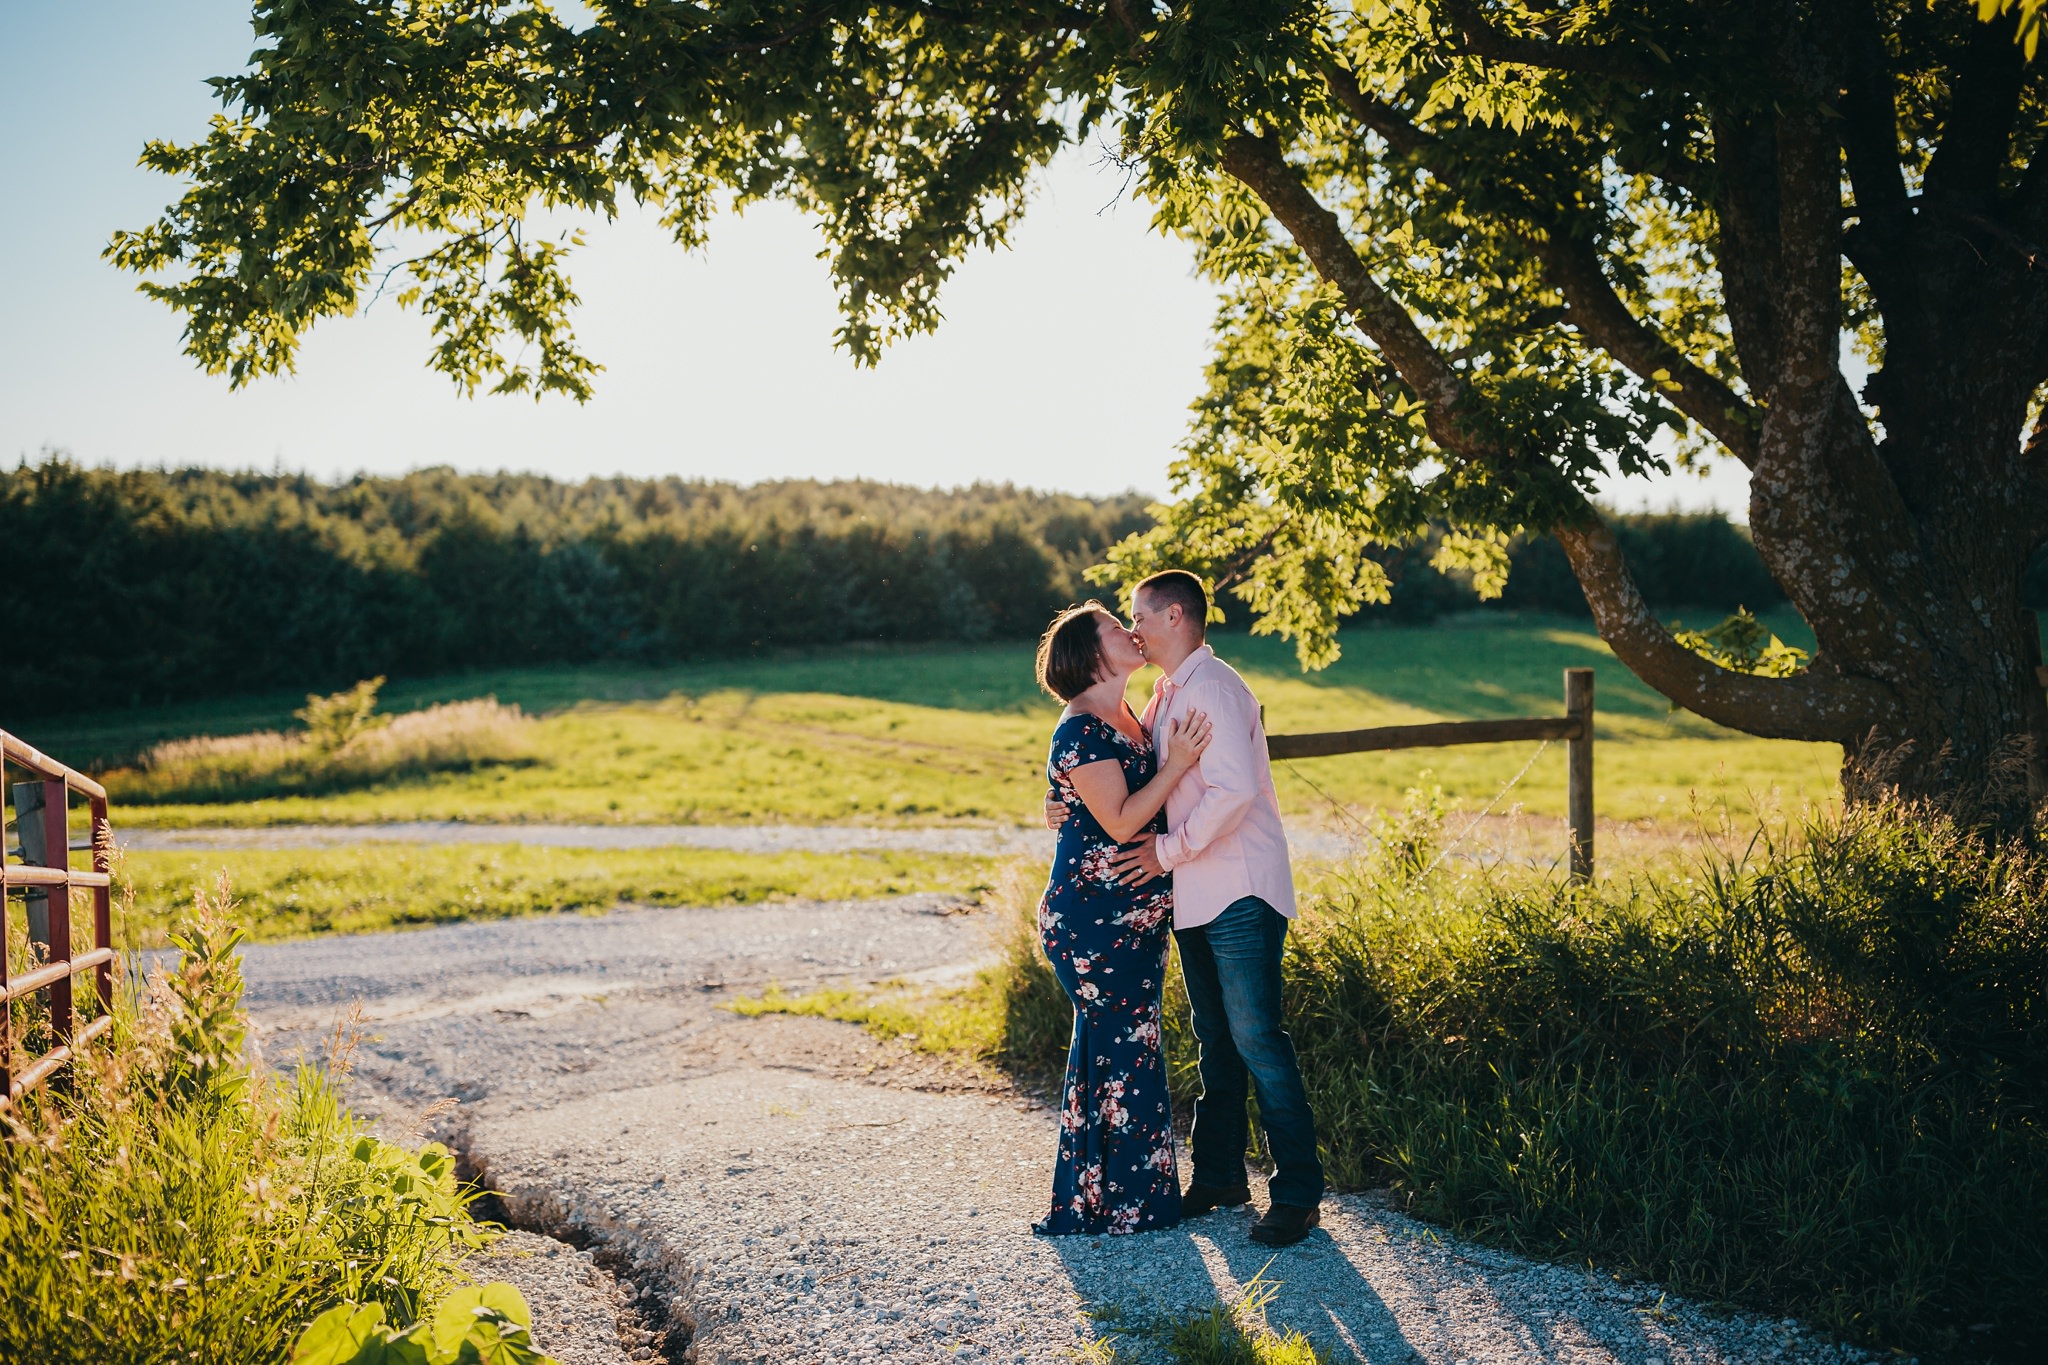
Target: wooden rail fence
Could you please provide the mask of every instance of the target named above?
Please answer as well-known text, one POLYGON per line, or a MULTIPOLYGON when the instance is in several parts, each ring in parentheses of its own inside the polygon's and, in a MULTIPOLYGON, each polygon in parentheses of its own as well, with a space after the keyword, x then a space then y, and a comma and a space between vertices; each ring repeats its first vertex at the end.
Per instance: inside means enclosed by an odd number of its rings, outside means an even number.
POLYGON ((1593 809, 1594 674, 1591 668, 1564 669, 1565 715, 1389 726, 1347 731, 1268 736, 1269 756, 1276 760, 1312 758, 1397 749, 1534 740, 1564 740, 1567 744, 1567 821, 1569 833, 1569 875, 1575 881, 1589 881, 1593 874, 1594 836, 1593 809))
POLYGON ((0 863, 0 1110, 50 1078, 112 1025, 113 965, 110 860, 112 845, 105 788, 90 778, 46 756, 2 730, 0 744, 6 763, 27 770, 36 780, 13 786, 21 860, 0 863), (43 991, 57 1045, 14 1073, 13 1001, 43 991), (45 962, 17 975, 10 960, 9 897, 21 894, 30 930, 28 941, 43 946, 45 962), (90 824, 91 870, 70 868, 69 803, 74 792, 86 799, 90 824), (93 948, 74 957, 71 915, 73 892, 91 892, 93 948), (86 970, 93 972, 96 1015, 84 1021, 75 1008, 73 978, 86 970), (32 902, 45 901, 45 918, 36 915, 32 902))

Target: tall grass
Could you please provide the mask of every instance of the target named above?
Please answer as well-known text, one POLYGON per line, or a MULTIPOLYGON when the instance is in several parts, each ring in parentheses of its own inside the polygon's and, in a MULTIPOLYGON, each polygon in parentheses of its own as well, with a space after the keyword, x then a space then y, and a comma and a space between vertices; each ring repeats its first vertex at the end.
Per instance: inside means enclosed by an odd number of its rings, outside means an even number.
POLYGON ((200 899, 176 971, 159 971, 121 1001, 112 1046, 86 1050, 69 1091, 39 1094, 9 1116, 0 1161, 0 1359, 58 1365, 122 1362, 283 1362, 299 1332, 321 1312, 343 1301, 376 1304, 392 1321, 415 1322, 457 1283, 457 1257, 478 1238, 447 1152, 434 1144, 414 1151, 369 1136, 347 1112, 333 1088, 350 1040, 343 1036, 329 1071, 304 1066, 289 1078, 251 1071, 242 1054, 241 982, 226 887, 200 899))
MULTIPOLYGON (((1987 847, 1923 812, 1865 809, 1679 872, 1662 870, 1586 891, 1531 877, 1509 881, 1434 862, 1426 821, 1384 841, 1382 854, 1323 887, 1289 939, 1285 1010, 1316 1108, 1331 1178, 1341 1189, 1389 1185, 1419 1214, 1536 1255, 1592 1260, 1710 1298, 1801 1315, 1854 1340, 1954 1359, 2037 1359, 2048 1346, 2048 861, 2018 847, 1987 847)), ((1008 1031, 986 1049, 1041 1075, 1056 1068, 1070 1014, 1026 926, 1029 899, 1013 897, 1004 966, 990 974, 1008 1031)), ((1167 1048, 1178 1097, 1196 1085, 1184 1006, 1170 1001, 1167 1048)))
POLYGON ((117 800, 145 804, 247 800, 338 791, 427 774, 538 761, 535 725, 519 708, 487 697, 433 706, 350 730, 336 743, 331 728, 288 733, 273 731, 166 741, 149 748, 138 767, 109 774, 109 791, 117 800))

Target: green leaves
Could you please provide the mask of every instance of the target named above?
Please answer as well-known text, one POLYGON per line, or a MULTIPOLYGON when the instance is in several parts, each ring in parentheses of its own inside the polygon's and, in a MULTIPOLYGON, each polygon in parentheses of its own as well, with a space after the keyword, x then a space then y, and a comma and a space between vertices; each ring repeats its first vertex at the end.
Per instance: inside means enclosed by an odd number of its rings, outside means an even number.
POLYGON ((2026 58, 2031 61, 2037 56, 2044 27, 2048 27, 2048 0, 1978 0, 1977 11, 1980 22, 1989 23, 2000 15, 2017 13, 2018 18, 2015 40, 2022 48, 2026 58))
POLYGON ((577 301, 565 265, 575 235, 544 241, 530 226, 543 209, 614 215, 622 197, 656 206, 680 244, 696 245, 721 203, 785 197, 821 219, 846 321, 839 339, 860 361, 872 361, 892 338, 936 326, 938 289, 967 250, 1001 243, 1025 200, 1027 177, 1065 142, 1063 102, 1103 86, 1065 34, 1027 5, 982 17, 961 9, 934 26, 921 11, 845 3, 603 7, 590 26, 573 31, 543 5, 466 0, 265 0, 254 8, 259 47, 247 72, 214 81, 225 110, 197 143, 151 143, 143 164, 192 183, 154 225, 117 233, 105 254, 119 267, 150 277, 141 287, 186 316, 186 352, 236 386, 291 369, 305 332, 322 319, 350 314, 399 275, 398 302, 428 315, 436 342, 428 362, 467 392, 590 395, 599 366, 578 347, 570 319, 577 301))
POLYGON ((1785 644, 1744 607, 1706 631, 1688 630, 1674 626, 1673 636, 1680 644, 1725 669, 1766 677, 1789 677, 1801 671, 1809 660, 1804 650, 1785 644))
POLYGON ((536 1349, 530 1340, 530 1316, 522 1295, 510 1284, 498 1282, 456 1289, 446 1297, 430 1319, 403 1329, 386 1327, 382 1306, 342 1303, 313 1320, 294 1347, 290 1365, 551 1365, 551 1360, 536 1349))
MULTIPOLYGON (((0 1359, 80 1365, 117 1361, 283 1362, 295 1338, 329 1305, 351 1301, 318 1332, 312 1359, 354 1359, 382 1320, 410 1322, 444 1294, 479 1232, 467 1217, 445 1148, 409 1153, 364 1134, 336 1094, 346 1048, 289 1079, 247 1063, 231 899, 224 885, 202 896, 195 921, 177 933, 181 963, 152 971, 145 993, 117 993, 111 1039, 78 1058, 77 1084, 12 1117, 6 1176, 0 1184, 0 1302, 0 1359)), ((473 1360, 533 1360, 497 1345, 520 1346, 524 1338, 473 1313, 480 1323, 473 1360)), ((476 1304, 523 1323, 504 1298, 485 1295, 476 1304)), ((369 1359, 424 1360, 423 1352, 371 1355, 369 1359)))
POLYGON ((341 1304, 322 1314, 310 1324, 295 1346, 291 1357, 292 1365, 382 1365, 393 1358, 387 1350, 391 1338, 384 1326, 384 1312, 380 1305, 341 1304))

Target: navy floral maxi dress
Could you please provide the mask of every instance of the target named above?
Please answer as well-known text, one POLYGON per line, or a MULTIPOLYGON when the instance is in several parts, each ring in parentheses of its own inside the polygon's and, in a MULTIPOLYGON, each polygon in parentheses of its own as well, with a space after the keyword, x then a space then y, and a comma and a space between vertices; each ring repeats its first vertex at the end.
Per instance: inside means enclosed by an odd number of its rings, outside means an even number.
MULTIPOLYGON (((1053 735, 1047 779, 1068 808, 1038 918, 1042 946, 1075 1010, 1050 1213, 1033 1230, 1042 1234, 1125 1233, 1172 1226, 1179 1221, 1180 1207, 1161 1034, 1161 1000, 1172 915, 1170 877, 1133 887, 1121 886, 1109 865, 1120 849, 1072 787, 1072 771, 1091 762, 1117 760, 1132 792, 1144 787, 1157 772, 1153 748, 1086 714, 1064 718, 1053 735)), ((1146 828, 1164 832, 1163 813, 1146 828)))

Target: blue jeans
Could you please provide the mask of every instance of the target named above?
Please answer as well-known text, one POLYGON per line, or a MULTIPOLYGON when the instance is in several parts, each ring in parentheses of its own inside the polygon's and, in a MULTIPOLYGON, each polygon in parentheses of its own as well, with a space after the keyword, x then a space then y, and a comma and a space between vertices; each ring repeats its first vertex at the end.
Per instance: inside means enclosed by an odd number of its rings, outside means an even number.
POLYGON ((1293 1046, 1281 1019, 1281 961, 1288 921, 1261 898, 1247 897, 1230 904, 1212 923, 1175 933, 1200 1053, 1201 1095, 1197 1101, 1190 1143, 1193 1182, 1228 1188, 1244 1185, 1248 1139, 1247 1086, 1255 1091, 1275 1170, 1268 1191, 1276 1204, 1317 1206, 1325 1189, 1313 1118, 1293 1046))

